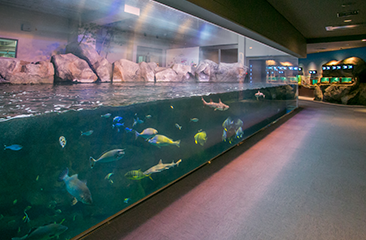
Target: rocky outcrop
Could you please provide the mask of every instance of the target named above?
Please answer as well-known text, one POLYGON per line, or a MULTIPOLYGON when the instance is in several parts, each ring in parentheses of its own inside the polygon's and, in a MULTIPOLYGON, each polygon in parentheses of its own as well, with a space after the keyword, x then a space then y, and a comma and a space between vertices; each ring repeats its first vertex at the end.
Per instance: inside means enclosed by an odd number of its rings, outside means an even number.
POLYGON ((70 83, 75 81, 80 82, 96 82, 98 79, 97 75, 93 72, 88 63, 84 60, 79 58, 73 54, 69 53, 70 54, 64 54, 56 55, 52 56, 51 61, 55 67, 55 83, 70 83))
POLYGON ((217 71, 216 76, 217 81, 222 82, 243 82, 245 76, 247 72, 247 67, 240 63, 220 63, 217 71))
POLYGON ((218 68, 218 64, 212 61, 208 60, 201 61, 195 69, 195 76, 198 81, 211 81, 215 82, 217 79, 216 80, 216 75, 218 68))
POLYGON ((349 94, 352 87, 353 86, 340 86, 330 85, 330 86, 326 88, 324 93, 323 96, 323 100, 327 102, 338 103, 342 103, 342 97, 343 97, 349 94))
POLYGON ((136 63, 125 59, 121 59, 113 63, 113 82, 136 82, 141 81, 139 64, 136 63))
POLYGON ((46 84, 53 83, 54 79, 54 68, 52 63, 44 61, 33 63, 23 61, 15 59, 0 59, 0 74, 4 81, 13 84, 46 84))
POLYGON ((175 71, 177 75, 178 81, 183 81, 187 80, 193 75, 191 66, 179 64, 175 64, 170 68, 175 71))
POLYGON ((172 69, 170 68, 166 68, 164 69, 158 68, 158 72, 155 73, 155 77, 157 82, 164 82, 166 81, 175 82, 179 81, 177 73, 172 69))
POLYGON ((320 87, 321 86, 315 86, 314 91, 314 100, 317 101, 322 101, 323 99, 323 93, 320 87))
POLYGON ((141 77, 141 79, 145 81, 152 82, 154 81, 154 77, 155 77, 154 71, 157 66, 156 63, 150 63, 142 62, 140 63, 139 64, 139 69, 137 74, 141 77))
POLYGON ((79 43, 72 43, 66 46, 66 53, 71 53, 86 61, 97 76, 100 81, 107 82, 111 81, 112 77, 112 64, 108 62, 109 61, 105 58, 100 56, 96 50, 91 46, 87 44, 83 43, 77 44, 79 43))

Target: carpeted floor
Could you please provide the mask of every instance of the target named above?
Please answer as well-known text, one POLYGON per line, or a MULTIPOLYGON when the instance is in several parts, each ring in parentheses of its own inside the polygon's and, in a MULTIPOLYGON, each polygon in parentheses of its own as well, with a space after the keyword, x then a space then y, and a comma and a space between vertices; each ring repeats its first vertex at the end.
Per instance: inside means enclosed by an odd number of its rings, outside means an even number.
POLYGON ((237 147, 163 191, 120 216, 110 223, 102 227, 84 238, 88 240, 101 239, 148 240, 218 240, 233 239, 263 240, 306 239, 317 240, 366 239, 366 108, 333 105, 304 100, 299 100, 300 108, 274 125, 246 140, 244 144, 237 147))

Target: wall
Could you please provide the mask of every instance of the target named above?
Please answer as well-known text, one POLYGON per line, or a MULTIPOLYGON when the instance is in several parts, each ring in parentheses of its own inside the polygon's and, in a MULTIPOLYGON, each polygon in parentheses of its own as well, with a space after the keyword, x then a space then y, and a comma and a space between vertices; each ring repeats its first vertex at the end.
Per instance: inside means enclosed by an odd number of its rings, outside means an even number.
POLYGON ((366 47, 361 47, 363 48, 357 48, 349 49, 334 51, 317 53, 309 54, 308 53, 307 58, 301 59, 299 59, 299 66, 304 68, 304 76, 309 76, 308 70, 317 70, 319 77, 322 73, 322 65, 332 60, 336 60, 339 61, 349 57, 358 57, 366 61, 366 47))
POLYGON ((2 22, 0 26, 0 37, 7 38, 18 39, 18 50, 17 57, 18 59, 32 62, 43 60, 49 60, 52 54, 64 53, 66 44, 67 44, 69 35, 69 19, 60 17, 54 15, 24 10, 1 5, 0 12, 1 19, 6 19, 6 21, 2 22), (22 31, 21 26, 25 23, 30 26, 30 32, 22 31))
POLYGON ((167 50, 166 55, 166 66, 171 66, 175 63, 183 64, 185 65, 189 65, 198 64, 199 56, 199 47, 192 47, 194 48, 189 48, 171 49, 167 50))

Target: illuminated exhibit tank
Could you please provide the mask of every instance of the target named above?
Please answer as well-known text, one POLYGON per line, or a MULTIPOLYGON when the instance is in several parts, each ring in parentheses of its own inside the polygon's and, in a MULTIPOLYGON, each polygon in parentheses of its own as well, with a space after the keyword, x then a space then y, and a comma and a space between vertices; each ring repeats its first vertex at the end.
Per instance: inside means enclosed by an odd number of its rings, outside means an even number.
POLYGON ((37 103, 39 107, 32 107, 38 114, 30 117, 19 117, 9 105, 0 111, 3 117, 6 113, 14 118, 2 118, 0 125, 0 141, 5 147, 0 152, 1 176, 0 181, 2 198, 0 204, 1 222, 0 233, 3 239, 25 236, 31 228, 54 222, 69 228, 61 235, 61 239, 69 239, 75 236, 135 203, 181 177, 227 150, 296 107, 296 85, 276 85, 263 88, 247 89, 245 84, 212 84, 206 83, 189 85, 162 83, 163 84, 117 85, 112 88, 108 85, 79 85, 54 87, 55 92, 46 96, 29 99, 31 92, 48 88, 41 85, 26 88, 28 92, 23 91, 21 87, 7 86, 9 93, 1 100, 22 103, 37 103), (119 92, 119 106, 112 106, 115 99, 105 99, 102 107, 100 102, 93 102, 93 97, 97 93, 100 99, 111 97, 115 92, 119 92), (121 98, 124 92, 129 98, 121 98), (66 110, 66 106, 76 110, 66 110), (190 96, 184 96, 188 91, 190 96))

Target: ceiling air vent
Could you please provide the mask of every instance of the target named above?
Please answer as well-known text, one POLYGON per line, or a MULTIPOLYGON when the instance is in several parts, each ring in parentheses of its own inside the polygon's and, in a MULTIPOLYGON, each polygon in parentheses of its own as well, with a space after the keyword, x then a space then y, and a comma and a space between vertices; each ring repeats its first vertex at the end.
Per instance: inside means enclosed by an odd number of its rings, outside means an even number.
POLYGON ((337 13, 337 17, 342 18, 340 17, 345 17, 357 15, 359 14, 359 10, 352 10, 354 11, 339 12, 337 13))

